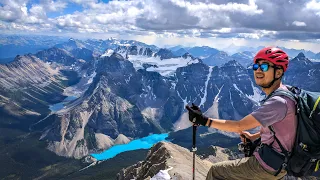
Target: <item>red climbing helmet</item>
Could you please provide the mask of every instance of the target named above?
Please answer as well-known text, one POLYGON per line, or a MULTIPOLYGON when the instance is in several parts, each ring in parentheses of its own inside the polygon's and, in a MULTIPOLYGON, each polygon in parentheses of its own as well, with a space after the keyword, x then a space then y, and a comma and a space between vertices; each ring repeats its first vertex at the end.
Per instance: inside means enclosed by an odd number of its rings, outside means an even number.
POLYGON ((255 55, 254 59, 254 63, 257 63, 257 60, 265 60, 269 61, 278 66, 282 66, 284 73, 287 69, 289 61, 289 57, 288 56, 284 51, 278 48, 272 47, 267 47, 262 49, 255 55))

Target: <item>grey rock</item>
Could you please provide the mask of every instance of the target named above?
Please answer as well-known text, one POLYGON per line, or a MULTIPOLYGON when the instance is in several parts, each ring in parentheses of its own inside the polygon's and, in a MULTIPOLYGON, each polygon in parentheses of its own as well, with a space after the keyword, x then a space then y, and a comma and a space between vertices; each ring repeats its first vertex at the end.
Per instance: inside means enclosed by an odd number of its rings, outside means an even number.
MULTIPOLYGON (((117 180, 142 179, 149 179, 157 174, 161 170, 167 170, 169 175, 172 179, 181 180, 187 180, 192 179, 192 153, 188 150, 177 145, 173 144, 169 142, 160 142, 153 146, 150 150, 145 160, 138 163, 127 168, 121 170, 117 175, 117 180), (187 171, 188 168, 191 171, 187 171)), ((211 166, 210 162, 206 160, 202 160, 196 155, 196 175, 195 179, 204 179, 208 171, 211 166)))

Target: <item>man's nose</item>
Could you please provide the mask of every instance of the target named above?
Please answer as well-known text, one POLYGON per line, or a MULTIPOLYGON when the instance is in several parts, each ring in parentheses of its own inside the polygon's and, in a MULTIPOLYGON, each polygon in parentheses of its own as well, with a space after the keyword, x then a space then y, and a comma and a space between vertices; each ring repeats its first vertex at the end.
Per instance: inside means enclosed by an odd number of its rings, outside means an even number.
POLYGON ((263 72, 261 69, 261 67, 260 67, 254 72, 263 72))

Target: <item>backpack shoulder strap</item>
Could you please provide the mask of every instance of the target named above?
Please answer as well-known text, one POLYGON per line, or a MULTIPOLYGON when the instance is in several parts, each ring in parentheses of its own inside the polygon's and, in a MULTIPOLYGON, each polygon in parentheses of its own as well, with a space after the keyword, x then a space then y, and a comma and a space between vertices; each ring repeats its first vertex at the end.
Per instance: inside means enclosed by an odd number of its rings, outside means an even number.
POLYGON ((269 129, 273 134, 274 138, 280 147, 280 148, 282 152, 285 156, 284 162, 283 163, 280 168, 279 168, 275 174, 276 177, 281 171, 281 170, 286 168, 289 158, 291 154, 291 152, 287 151, 283 146, 278 138, 276 137, 274 129, 272 125, 271 125, 267 127, 269 128, 269 129))
POLYGON ((290 90, 278 89, 277 89, 267 96, 267 97, 264 101, 264 102, 270 98, 276 96, 284 96, 289 98, 295 102, 297 105, 297 99, 298 99, 296 95, 292 92, 290 90))

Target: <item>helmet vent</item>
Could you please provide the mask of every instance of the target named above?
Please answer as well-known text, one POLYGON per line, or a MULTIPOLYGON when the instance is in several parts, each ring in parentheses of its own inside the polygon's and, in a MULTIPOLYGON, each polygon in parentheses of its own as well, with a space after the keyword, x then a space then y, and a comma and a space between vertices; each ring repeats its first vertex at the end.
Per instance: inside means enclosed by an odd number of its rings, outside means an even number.
POLYGON ((267 49, 269 50, 266 50, 265 54, 270 54, 272 52, 271 49, 267 49))
POLYGON ((276 55, 273 55, 271 56, 268 57, 272 59, 279 57, 276 55))
POLYGON ((285 54, 281 51, 276 51, 278 52, 274 52, 277 54, 285 54))

